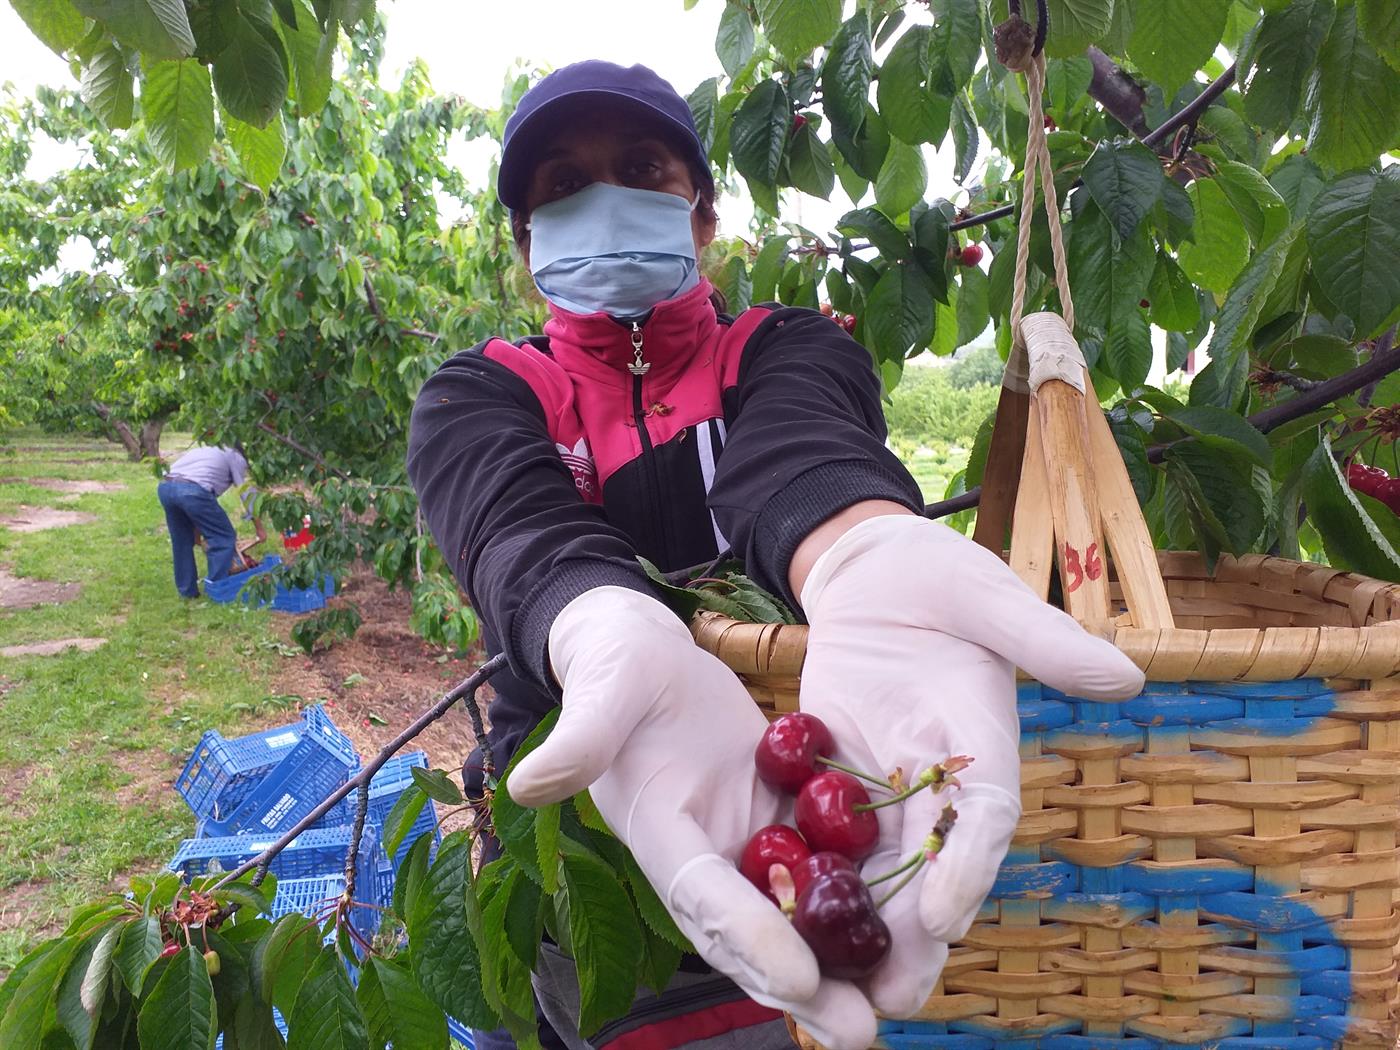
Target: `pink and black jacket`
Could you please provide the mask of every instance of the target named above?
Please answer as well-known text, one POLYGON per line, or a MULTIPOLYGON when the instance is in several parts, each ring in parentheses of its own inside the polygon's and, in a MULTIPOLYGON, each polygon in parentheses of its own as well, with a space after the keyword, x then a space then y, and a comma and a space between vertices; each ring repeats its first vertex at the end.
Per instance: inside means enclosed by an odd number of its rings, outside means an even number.
POLYGON ((751 308, 732 320, 715 313, 708 281, 687 293, 657 306, 641 324, 555 310, 543 337, 488 341, 447 360, 423 386, 412 415, 407 466, 428 526, 482 621, 488 649, 508 653, 511 673, 493 678, 492 741, 498 770, 559 697, 546 657, 547 635, 555 616, 572 599, 592 587, 614 585, 655 593, 636 559, 639 554, 668 572, 706 564, 729 547, 756 580, 797 607, 786 583, 789 558, 812 527, 853 503, 878 497, 922 510, 919 487, 885 444, 880 387, 869 353, 828 318, 815 311, 771 305, 751 308))

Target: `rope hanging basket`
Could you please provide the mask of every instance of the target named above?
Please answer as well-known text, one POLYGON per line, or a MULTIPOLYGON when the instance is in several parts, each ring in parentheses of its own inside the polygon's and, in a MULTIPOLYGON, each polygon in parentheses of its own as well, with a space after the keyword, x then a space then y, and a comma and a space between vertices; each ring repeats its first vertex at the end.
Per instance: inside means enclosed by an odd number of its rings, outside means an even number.
MULTIPOLYGON (((1142 695, 1124 703, 1090 702, 1024 679, 1019 686, 1023 817, 997 880, 966 939, 954 946, 935 992, 915 1018, 882 1022, 882 1046, 978 1049, 1009 1045, 1064 1050, 1174 1046, 1299 1050, 1340 1046, 1396 1047, 1400 934, 1400 586, 1329 568, 1266 556, 1224 557, 1210 572, 1196 553, 1155 551, 1123 463, 1074 341, 1058 214, 1039 108, 1043 58, 1026 68, 1032 107, 1013 314, 1014 349, 996 418, 975 539, 999 552, 1010 529, 1009 565, 1045 598, 1057 569, 1067 611, 1129 655, 1148 676, 1142 695), (1021 315, 1026 248, 1037 166, 1044 186, 1062 312, 1021 315)), ((734 670, 769 717, 796 709, 806 627, 745 623, 704 612, 691 623, 696 642, 734 670)), ((799 1046, 816 1046, 793 1025, 799 1046)))

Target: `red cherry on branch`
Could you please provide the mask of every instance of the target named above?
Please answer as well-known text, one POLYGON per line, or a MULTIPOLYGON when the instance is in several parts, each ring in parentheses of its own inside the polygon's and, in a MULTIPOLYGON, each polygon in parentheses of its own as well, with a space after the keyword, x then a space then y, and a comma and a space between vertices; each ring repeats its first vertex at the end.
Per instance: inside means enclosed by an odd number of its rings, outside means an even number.
POLYGON ((767 784, 790 794, 796 794, 806 781, 818 773, 817 756, 830 757, 835 751, 834 740, 828 728, 815 716, 801 712, 793 712, 782 716, 768 726, 756 747, 754 760, 758 776, 767 784))
POLYGON ((783 865, 792 871, 812 855, 796 829, 782 825, 770 825, 757 831, 746 845, 740 859, 739 867, 741 874, 767 895, 773 902, 778 903, 770 884, 769 873, 770 867, 775 864, 783 865))
POLYGON ((805 783, 798 795, 795 810, 795 822, 800 833, 814 852, 831 851, 840 853, 854 861, 862 860, 874 850, 878 836, 878 821, 873 811, 855 809, 870 804, 869 795, 858 779, 844 772, 828 771, 814 776, 805 783))
POLYGON ((980 262, 983 257, 983 248, 978 244, 970 244, 963 248, 959 258, 959 262, 962 266, 969 267, 975 266, 980 262))

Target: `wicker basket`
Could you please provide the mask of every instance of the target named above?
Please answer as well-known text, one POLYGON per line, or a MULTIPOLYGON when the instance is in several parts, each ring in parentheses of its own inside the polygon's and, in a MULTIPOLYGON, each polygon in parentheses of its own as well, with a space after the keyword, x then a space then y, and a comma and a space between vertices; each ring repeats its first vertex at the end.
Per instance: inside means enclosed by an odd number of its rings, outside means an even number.
MULTIPOLYGON (((1153 553, 1125 471, 1098 406, 1065 383, 1051 380, 1033 396, 1004 391, 984 491, 977 538, 1001 546, 1014 503, 1010 564, 1045 595, 1052 563, 1058 563, 1068 609, 1082 622, 1108 636, 1144 669, 1150 682, 1140 697, 1120 705, 1085 701, 1025 680, 1020 687, 1023 818, 999 877, 968 936, 954 948, 935 992, 915 1018, 882 1023, 888 1047, 1042 1047, 1048 1050, 1189 1045, 1296 1050, 1337 1046, 1396 1046, 1400 879, 1400 587, 1328 568, 1262 556, 1222 559, 1211 574, 1195 553, 1153 553), (1114 562, 1092 582, 1059 552, 1106 550, 1114 562)), ((757 702, 772 715, 796 708, 806 628, 747 624, 704 613, 693 624, 694 637, 741 676, 757 702)), ((1044 317, 1033 314, 1021 329, 1033 351, 1044 317)))

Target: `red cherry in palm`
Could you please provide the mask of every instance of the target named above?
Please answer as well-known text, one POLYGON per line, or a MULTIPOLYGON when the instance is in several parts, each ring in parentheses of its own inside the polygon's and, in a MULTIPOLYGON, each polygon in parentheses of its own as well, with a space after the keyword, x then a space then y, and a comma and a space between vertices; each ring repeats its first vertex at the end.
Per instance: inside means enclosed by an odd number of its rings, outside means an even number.
POLYGON ((739 867, 741 874, 767 895, 773 902, 778 903, 770 885, 769 870, 773 864, 782 864, 792 872, 812 854, 796 829, 781 825, 771 825, 761 829, 752 836, 742 852, 739 867))
POLYGON ((837 870, 817 877, 799 894, 793 920, 795 928, 816 956, 823 974, 841 979, 858 979, 869 975, 888 955, 891 943, 890 931, 880 916, 869 890, 856 872, 837 870))
POLYGON ((980 244, 970 244, 963 248, 959 258, 960 264, 965 267, 969 267, 976 266, 981 260, 983 256, 983 250, 980 244))
POLYGON ((755 764, 758 775, 766 784, 791 794, 797 793, 806 781, 819 773, 818 756, 831 756, 835 750, 834 740, 828 728, 815 716, 801 712, 794 712, 780 717, 767 727, 755 750, 755 764))
POLYGON ((856 871, 855 867, 851 860, 839 853, 827 851, 812 854, 792 868, 791 872, 796 892, 800 896, 812 881, 818 877, 836 871, 856 871))
POLYGON ((874 811, 855 809, 870 803, 869 795, 856 777, 840 771, 829 771, 814 776, 804 784, 798 795, 795 808, 795 822, 807 844, 815 852, 831 851, 839 853, 854 861, 862 860, 874 850, 878 837, 878 822, 874 811))

